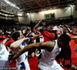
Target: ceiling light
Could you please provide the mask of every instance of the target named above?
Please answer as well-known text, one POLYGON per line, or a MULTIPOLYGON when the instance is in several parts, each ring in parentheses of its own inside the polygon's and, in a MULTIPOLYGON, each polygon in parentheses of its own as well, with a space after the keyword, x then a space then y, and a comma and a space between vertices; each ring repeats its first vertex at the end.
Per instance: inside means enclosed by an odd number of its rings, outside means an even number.
POLYGON ((20 16, 23 16, 23 13, 19 13, 16 15, 20 16))
POLYGON ((20 8, 8 0, 4 0, 6 3, 15 8, 20 9, 20 8))

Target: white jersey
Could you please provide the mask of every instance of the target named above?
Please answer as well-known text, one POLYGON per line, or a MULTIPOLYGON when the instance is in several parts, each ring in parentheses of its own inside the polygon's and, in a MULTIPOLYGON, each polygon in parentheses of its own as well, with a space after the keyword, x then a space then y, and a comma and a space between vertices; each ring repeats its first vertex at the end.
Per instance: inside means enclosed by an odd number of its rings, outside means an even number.
MULTIPOLYGON (((23 62, 25 67, 25 70, 30 70, 29 64, 28 62, 28 58, 27 58, 28 56, 28 52, 23 53, 21 56, 18 56, 20 57, 16 59, 16 64, 17 70, 20 70, 21 66, 22 61, 23 62)), ((25 47, 21 44, 20 47, 22 49, 25 47)), ((25 44, 25 46, 26 46, 26 45, 25 44)))
POLYGON ((60 49, 57 44, 57 40, 55 40, 56 43, 54 49, 50 52, 46 50, 43 50, 42 53, 41 59, 39 61, 39 68, 42 70, 63 70, 60 66, 55 60, 55 58, 59 53, 61 51, 61 47, 60 49), (55 68, 55 66, 56 66, 56 67, 55 68))
POLYGON ((0 60, 7 61, 8 61, 9 53, 7 50, 5 45, 1 43, 0 44, 0 60))
MULTIPOLYGON (((9 51, 6 49, 6 46, 3 43, 0 43, 0 70, 4 70, 7 69, 8 70, 9 66, 8 64, 9 51)), ((4 40, 5 41, 5 40, 4 40)), ((4 43, 5 43, 5 42, 4 43)))
POLYGON ((5 42, 9 39, 5 39, 1 44, 0 42, 0 60, 4 61, 8 61, 9 53, 8 49, 7 51, 5 44, 4 46, 5 42))

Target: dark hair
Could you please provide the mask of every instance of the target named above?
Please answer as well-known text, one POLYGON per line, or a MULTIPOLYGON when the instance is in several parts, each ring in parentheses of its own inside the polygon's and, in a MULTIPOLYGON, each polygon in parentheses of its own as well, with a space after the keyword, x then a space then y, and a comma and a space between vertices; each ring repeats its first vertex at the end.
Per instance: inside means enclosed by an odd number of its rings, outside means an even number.
POLYGON ((20 33, 18 32, 16 32, 12 34, 12 37, 15 42, 18 38, 19 36, 20 38, 20 33))
POLYGON ((68 36, 68 35, 64 33, 65 34, 62 34, 59 38, 60 41, 67 43, 69 43, 70 39, 71 40, 70 36, 68 36))

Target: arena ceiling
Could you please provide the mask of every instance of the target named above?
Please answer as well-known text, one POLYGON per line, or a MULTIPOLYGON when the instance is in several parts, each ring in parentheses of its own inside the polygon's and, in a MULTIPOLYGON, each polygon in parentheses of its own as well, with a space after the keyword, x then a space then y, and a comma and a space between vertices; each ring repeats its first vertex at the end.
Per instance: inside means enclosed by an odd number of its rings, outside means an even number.
POLYGON ((48 8, 55 6, 62 7, 66 6, 67 4, 74 3, 76 1, 74 0, 8 0, 10 1, 16 5, 21 9, 25 11, 37 11, 41 9, 48 8))
POLYGON ((29 12, 35 11, 36 12, 41 10, 42 9, 46 9, 44 8, 50 9, 48 8, 58 7, 62 8, 63 7, 68 6, 68 4, 72 4, 76 3, 76 0, 0 0, 0 8, 5 8, 3 9, 8 8, 10 8, 10 10, 15 8, 12 7, 13 4, 14 7, 18 6, 16 7, 23 11, 27 12, 31 11, 29 12), (1 5, 2 5, 2 6, 1 7, 1 5))

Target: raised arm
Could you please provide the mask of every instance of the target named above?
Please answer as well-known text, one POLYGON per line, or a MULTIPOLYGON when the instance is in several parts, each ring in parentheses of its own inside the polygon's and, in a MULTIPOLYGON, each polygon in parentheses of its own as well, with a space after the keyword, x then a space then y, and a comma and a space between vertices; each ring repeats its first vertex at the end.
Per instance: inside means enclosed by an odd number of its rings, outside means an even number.
POLYGON ((55 43, 56 42, 51 42, 50 40, 50 42, 38 43, 34 44, 30 44, 26 46, 20 51, 16 53, 14 53, 16 54, 12 56, 11 59, 16 59, 17 58, 22 54, 27 51, 28 51, 33 48, 34 48, 47 49, 48 51, 52 51, 53 47, 54 49, 55 43))
POLYGON ((19 47, 22 42, 24 41, 28 41, 30 39, 28 38, 23 38, 21 39, 20 39, 14 42, 10 45, 11 49, 12 47, 16 48, 19 47))
POLYGON ((42 24, 42 20, 40 20, 34 27, 35 30, 40 24, 41 22, 42 24))
POLYGON ((42 36, 43 35, 37 35, 31 38, 23 38, 18 40, 14 42, 10 45, 10 48, 18 48, 21 44, 21 43, 25 41, 26 42, 30 42, 28 41, 34 40, 42 36))

